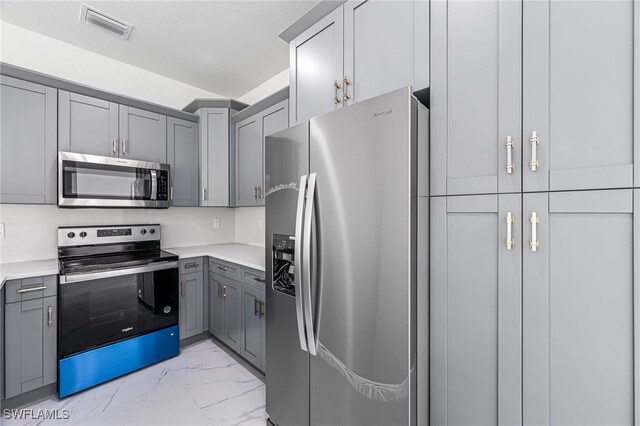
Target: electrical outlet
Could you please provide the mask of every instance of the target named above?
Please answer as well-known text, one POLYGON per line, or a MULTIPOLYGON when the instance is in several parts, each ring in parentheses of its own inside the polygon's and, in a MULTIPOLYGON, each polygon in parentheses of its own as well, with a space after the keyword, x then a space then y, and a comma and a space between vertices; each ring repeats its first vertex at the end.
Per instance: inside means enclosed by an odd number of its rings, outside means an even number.
POLYGON ((261 230, 263 229, 263 219, 258 219, 258 229, 261 230))
POLYGON ((218 229, 221 228, 221 223, 219 218, 214 218, 214 229, 218 229))
POLYGON ((5 225, 4 223, 0 223, 0 239, 6 238, 5 237, 5 225))

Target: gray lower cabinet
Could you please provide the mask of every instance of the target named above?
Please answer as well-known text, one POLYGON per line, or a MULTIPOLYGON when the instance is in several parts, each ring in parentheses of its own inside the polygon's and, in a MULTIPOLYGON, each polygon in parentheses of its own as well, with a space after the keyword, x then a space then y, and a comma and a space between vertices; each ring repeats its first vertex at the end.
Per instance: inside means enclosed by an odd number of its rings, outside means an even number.
POLYGON ((640 185, 640 112, 640 4, 635 0, 573 2, 544 0, 540 1, 525 1, 523 9, 523 138, 522 142, 523 162, 523 186, 525 191, 624 188, 633 186, 635 169, 635 186, 640 185), (530 165, 530 161, 538 161, 535 169, 530 165))
POLYGON ((37 298, 20 302, 9 303, 5 305, 5 334, 4 373, 5 387, 4 398, 10 398, 50 384, 55 383, 57 375, 57 296, 37 298))
POLYGON ((431 158, 431 195, 444 195, 519 192, 521 188, 521 153, 526 147, 521 139, 522 83, 522 1, 487 0, 478 2, 437 1, 431 3, 431 89, 430 94, 431 158))
POLYGON ((289 119, 289 107, 288 98, 267 108, 260 112, 237 123, 235 128, 236 140, 236 206, 263 206, 266 193, 264 178, 264 144, 266 136, 273 134, 288 127, 289 119))
POLYGON ((191 122, 171 117, 167 117, 167 160, 171 168, 171 202, 173 206, 199 206, 199 166, 198 124, 191 122))
POLYGON ((507 194, 431 198, 430 357, 430 415, 431 425, 520 424, 522 419, 521 347, 522 341, 521 285, 522 279, 521 250, 521 195, 507 194), (509 216, 515 223, 506 220, 509 216))
POLYGON ((255 287, 246 284, 242 284, 242 311, 243 333, 241 349, 241 355, 257 368, 264 371, 265 367, 263 363, 264 351, 265 308, 264 304, 265 298, 264 290, 259 290, 255 287))
POLYGON ((202 272, 180 275, 180 285, 179 289, 180 293, 180 303, 179 310, 180 338, 184 339, 204 332, 204 285, 202 272))
POLYGON ((527 194, 523 196, 524 231, 523 242, 523 420, 526 425, 574 424, 627 425, 639 424, 640 396, 637 391, 640 378, 638 332, 640 324, 640 190, 624 190, 586 191, 527 194))
POLYGON ((2 76, 0 80, 0 117, 0 203, 17 203, 56 204, 57 200, 56 174, 57 170, 57 93, 56 89, 8 77, 2 76))
POLYGON ((223 281, 225 278, 215 274, 212 270, 209 274, 209 331, 215 336, 221 340, 224 340, 226 326, 225 301, 223 295, 223 281))
POLYGON ((121 151, 118 132, 118 104, 87 96, 60 90, 58 94, 58 144, 59 150, 85 154, 118 157, 121 151))
POLYGON ((209 291, 210 303, 210 311, 209 315, 210 321, 209 329, 212 334, 217 337, 235 351, 241 353, 241 336, 242 332, 241 325, 241 296, 240 283, 229 278, 218 275, 213 271, 210 271, 209 279, 210 287, 209 291))

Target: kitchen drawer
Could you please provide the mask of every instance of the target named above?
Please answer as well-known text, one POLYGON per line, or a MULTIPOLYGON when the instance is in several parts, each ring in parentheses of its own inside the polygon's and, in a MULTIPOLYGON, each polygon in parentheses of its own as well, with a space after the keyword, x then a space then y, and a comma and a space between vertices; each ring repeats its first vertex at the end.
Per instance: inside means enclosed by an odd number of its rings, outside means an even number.
POLYGON ((179 261, 179 274, 181 275, 190 273, 201 272, 203 271, 203 257, 197 257, 195 258, 183 259, 179 261))
POLYGON ((265 272, 260 271, 246 268, 242 268, 239 272, 240 272, 240 281, 244 283, 260 289, 264 290, 265 276, 265 272))
POLYGON ((49 276, 28 278, 17 280, 10 280, 5 283, 5 290, 6 294, 5 299, 5 303, 13 303, 53 296, 57 294, 57 275, 51 275, 49 276))
POLYGON ((219 260, 220 259, 210 258, 209 261, 209 270, 213 273, 230 278, 237 280, 239 279, 239 267, 231 263, 219 260))

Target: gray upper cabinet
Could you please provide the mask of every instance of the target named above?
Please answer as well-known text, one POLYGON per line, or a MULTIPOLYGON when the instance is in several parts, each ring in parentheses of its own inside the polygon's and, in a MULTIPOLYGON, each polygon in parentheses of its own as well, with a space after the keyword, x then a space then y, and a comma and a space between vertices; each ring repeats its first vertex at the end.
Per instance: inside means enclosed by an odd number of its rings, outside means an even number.
POLYGON ((335 86, 340 85, 344 77, 343 44, 343 8, 341 6, 290 42, 290 99, 291 103, 290 122, 295 125, 312 117, 342 107, 342 90, 335 86))
POLYGON ((521 317, 521 255, 521 194, 505 194, 431 198, 430 351, 430 408, 431 424, 436 425, 521 424, 522 411, 521 373, 522 340, 521 317))
POLYGON ((139 109, 120 104, 119 112, 120 157, 143 161, 162 163, 167 163, 167 137, 166 116, 160 114, 139 109))
POLYGON ((236 124, 236 131, 237 168, 236 187, 236 193, 237 195, 236 206, 252 206, 261 205, 261 201, 259 190, 262 183, 263 168, 262 153, 261 124, 259 116, 255 116, 236 124))
POLYGON ((119 157, 120 149, 118 137, 118 104, 87 96, 60 90, 58 94, 58 144, 59 150, 87 154, 119 157))
POLYGON ((429 2, 392 2, 377 0, 349 0, 290 41, 290 46, 290 124, 297 124, 317 115, 409 85, 420 90, 429 85, 429 2), (381 52, 393 52, 393 57, 381 62, 380 57, 381 52))
POLYGON ((199 206, 199 159, 198 124, 171 117, 167 119, 167 160, 171 167, 171 200, 173 206, 199 206))
POLYGON ((3 76, 0 79, 0 111, 1 115, 0 138, 0 203, 20 203, 55 204, 57 200, 56 174, 57 168, 57 98, 55 89, 3 76))
POLYGON ((410 1, 396 2, 373 0, 348 0, 344 6, 344 55, 343 102, 347 105, 389 92, 408 85, 417 88, 423 88, 429 86, 429 3, 424 1, 410 1), (381 62, 381 52, 394 52, 381 62))
POLYGON ((264 346, 263 337, 265 325, 264 317, 265 313, 264 303, 265 299, 264 290, 259 290, 252 286, 246 284, 242 284, 242 313, 243 333, 241 349, 241 355, 258 369, 264 370, 264 366, 262 363, 264 346))
POLYGON ((531 425, 570 424, 630 425, 638 423, 640 397, 636 391, 640 374, 637 364, 639 358, 638 331, 640 304, 638 293, 640 282, 640 190, 619 190, 564 192, 527 194, 523 196, 524 219, 523 286, 523 360, 524 424, 531 425))
POLYGON ((523 104, 524 191, 533 191, 612 188, 631 187, 634 181, 634 154, 635 160, 636 185, 640 184, 639 164, 640 88, 640 23, 638 2, 632 0, 575 2, 574 1, 524 1, 523 104))
POLYGON ((4 368, 5 386, 4 398, 10 398, 56 382, 57 370, 57 296, 53 296, 18 302, 5 305, 5 362, 4 368))
POLYGON ((234 190, 232 178, 234 174, 233 169, 229 167, 233 162, 232 138, 230 132, 230 108, 201 108, 196 112, 200 117, 200 206, 217 206, 226 207, 233 206, 234 196, 234 190))
POLYGON ((431 2, 431 99, 431 195, 442 195, 519 192, 521 188, 521 154, 524 145, 521 140, 522 82, 522 3, 517 1, 488 0, 477 2, 439 1, 431 2))
POLYGON ((289 114, 288 109, 288 100, 285 99, 248 118, 236 123, 235 133, 236 137, 236 191, 237 197, 236 206, 263 206, 266 193, 264 178, 264 144, 266 136, 273 134, 288 127, 289 114))
MULTIPOLYGON (((202 272, 194 272, 180 275, 180 298, 179 315, 180 335, 181 340, 204 332, 204 285, 202 272)), ((202 262, 201 257, 193 261, 196 262, 202 262)))

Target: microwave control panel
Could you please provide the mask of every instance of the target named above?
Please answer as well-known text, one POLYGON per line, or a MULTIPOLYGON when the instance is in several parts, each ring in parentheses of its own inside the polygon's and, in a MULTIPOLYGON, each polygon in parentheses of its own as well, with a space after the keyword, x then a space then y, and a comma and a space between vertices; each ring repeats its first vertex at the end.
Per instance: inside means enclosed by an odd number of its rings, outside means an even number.
POLYGON ((168 171, 164 170, 158 170, 157 173, 158 174, 157 179, 157 200, 163 201, 167 201, 169 198, 169 175, 168 171))

